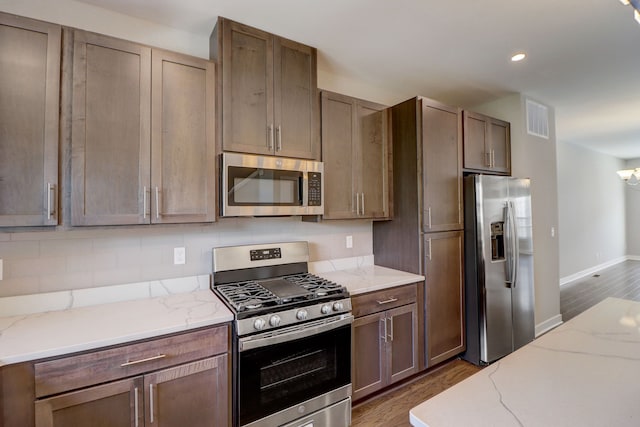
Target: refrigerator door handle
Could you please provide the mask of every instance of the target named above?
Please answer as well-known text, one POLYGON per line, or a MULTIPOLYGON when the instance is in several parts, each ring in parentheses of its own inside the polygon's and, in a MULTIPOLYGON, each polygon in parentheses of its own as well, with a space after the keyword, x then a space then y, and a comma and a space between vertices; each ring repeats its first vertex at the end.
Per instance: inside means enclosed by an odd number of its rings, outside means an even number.
POLYGON ((513 201, 509 201, 510 209, 511 219, 510 223, 512 228, 511 240, 513 254, 512 259, 513 263, 512 270, 512 287, 515 288, 517 284, 518 277, 519 255, 519 243, 518 233, 515 215, 515 207, 513 201))
POLYGON ((505 207, 505 220, 507 224, 507 246, 510 250, 507 254, 506 273, 508 280, 505 281, 509 288, 516 288, 518 258, 517 247, 517 229, 515 225, 514 208, 512 201, 507 201, 505 207))

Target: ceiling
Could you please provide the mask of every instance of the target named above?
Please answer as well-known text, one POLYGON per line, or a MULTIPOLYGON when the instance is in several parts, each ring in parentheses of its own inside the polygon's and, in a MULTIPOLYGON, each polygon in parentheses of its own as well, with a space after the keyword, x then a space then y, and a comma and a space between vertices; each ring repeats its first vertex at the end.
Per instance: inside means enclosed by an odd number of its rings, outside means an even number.
POLYGON ((522 93, 553 107, 556 113, 556 136, 558 141, 577 144, 623 159, 640 158, 640 96, 634 90, 640 68, 640 26, 633 18, 633 10, 617 0, 538 0, 534 1, 476 0, 321 0, 92 0, 80 1, 208 37, 219 15, 317 47, 320 64, 332 73, 398 94, 397 102, 414 95, 423 95, 451 104, 469 108, 515 92, 522 93), (509 59, 518 50, 528 54, 524 62, 512 63, 509 59))

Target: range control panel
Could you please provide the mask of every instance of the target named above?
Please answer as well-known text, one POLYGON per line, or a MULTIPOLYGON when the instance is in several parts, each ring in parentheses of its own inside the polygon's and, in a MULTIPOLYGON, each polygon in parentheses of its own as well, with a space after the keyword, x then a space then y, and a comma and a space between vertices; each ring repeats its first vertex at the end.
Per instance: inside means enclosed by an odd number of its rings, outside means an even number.
POLYGON ((281 248, 267 248, 269 249, 250 250, 250 260, 255 261, 273 259, 277 259, 281 258, 281 248))

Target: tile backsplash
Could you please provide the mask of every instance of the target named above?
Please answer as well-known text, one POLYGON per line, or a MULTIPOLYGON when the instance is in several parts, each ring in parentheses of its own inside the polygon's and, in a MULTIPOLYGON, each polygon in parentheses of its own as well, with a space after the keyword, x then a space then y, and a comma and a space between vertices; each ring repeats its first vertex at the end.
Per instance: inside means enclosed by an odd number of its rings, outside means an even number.
POLYGON ((221 218, 216 223, 204 225, 172 225, 111 228, 105 229, 81 228, 65 231, 0 232, 0 256, 4 265, 3 280, 0 280, 0 297, 22 295, 115 285, 127 283, 211 274, 211 248, 218 246, 298 240, 307 240, 310 246, 310 262, 369 255, 373 254, 371 221, 365 220, 302 222, 299 217, 284 218, 221 218), (186 251, 186 264, 173 265, 174 247, 184 247, 186 251), (353 248, 345 248, 346 235, 353 236, 353 248))

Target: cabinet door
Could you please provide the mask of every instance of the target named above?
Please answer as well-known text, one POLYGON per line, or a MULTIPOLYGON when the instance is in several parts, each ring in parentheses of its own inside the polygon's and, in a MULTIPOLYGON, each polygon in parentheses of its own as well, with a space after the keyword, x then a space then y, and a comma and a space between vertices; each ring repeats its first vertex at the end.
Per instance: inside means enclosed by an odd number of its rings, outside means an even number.
POLYGON ((423 170, 423 231, 427 232, 460 229, 464 229, 463 218, 462 169, 461 114, 459 109, 443 105, 426 99, 422 99, 422 124, 423 170))
POLYGON ((128 379, 109 383, 36 401, 35 405, 36 427, 57 427, 80 426, 105 427, 131 427, 144 426, 143 384, 142 377, 128 379))
POLYGON ((0 13, 0 226, 21 226, 54 225, 58 223, 56 203, 58 187, 58 129, 61 44, 61 26, 0 13))
POLYGON ((418 319, 417 303, 413 303, 405 306, 390 310, 386 314, 388 342, 389 383, 391 384, 414 374, 418 372, 418 319))
POLYGON ((357 217, 356 206, 356 191, 354 179, 357 173, 354 166, 355 161, 354 157, 355 113, 355 107, 352 98, 346 96, 323 91, 321 96, 322 114, 322 159, 324 163, 325 179, 324 183, 325 187, 325 211, 323 217, 327 219, 348 219, 357 217))
POLYGON ((463 284, 463 231, 436 233, 425 235, 426 256, 425 261, 426 291, 426 332, 427 366, 432 366, 460 353, 465 350, 464 327, 463 284))
POLYGON ((223 149, 227 151, 235 151, 259 154, 273 154, 275 143, 275 134, 273 108, 273 36, 269 33, 221 18, 222 32, 222 121, 223 149))
POLYGON ((274 37, 274 74, 275 146, 275 154, 279 156, 299 158, 320 159, 319 128, 319 111, 317 91, 316 50, 308 46, 286 39, 274 37))
POLYGON ((145 426, 175 427, 215 427, 229 425, 228 356, 225 354, 194 362, 146 375, 144 380, 146 396, 145 401, 145 426))
POLYGON ((206 60, 154 49, 152 53, 152 125, 151 138, 152 142, 151 163, 151 221, 155 223, 210 222, 215 219, 215 110, 215 64, 206 60))
POLYGON ((384 219, 389 217, 389 198, 388 159, 388 124, 386 107, 381 105, 358 100, 356 104, 357 136, 358 163, 361 169, 360 182, 360 206, 363 218, 384 219))
POLYGON ((133 43, 81 31, 74 31, 72 133, 71 185, 72 225, 136 224, 149 222, 150 161, 150 125, 151 53, 150 48, 133 43))
POLYGON ((490 168, 491 164, 491 156, 488 138, 488 124, 485 116, 476 113, 464 111, 463 115, 464 165, 465 169, 484 170, 490 168))
POLYGON ((493 171, 509 175, 511 174, 511 166, 510 161, 511 157, 510 148, 510 124, 507 122, 491 118, 489 125, 489 129, 491 144, 492 167, 493 171))
POLYGON ((354 319, 353 328, 353 345, 352 352, 353 356, 352 367, 353 400, 357 400, 382 388, 387 385, 386 350, 386 344, 384 334, 386 318, 385 313, 381 312, 354 319))

